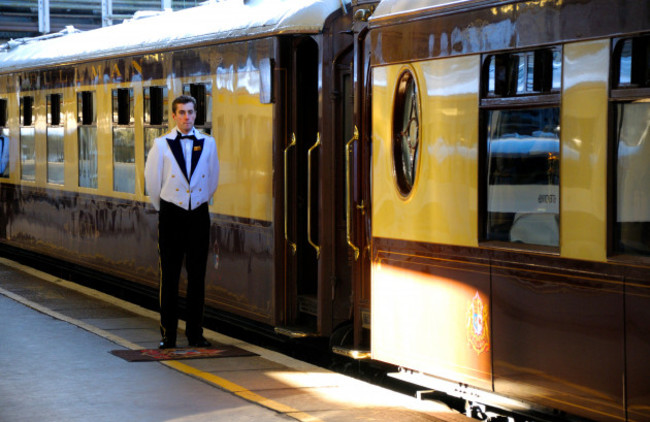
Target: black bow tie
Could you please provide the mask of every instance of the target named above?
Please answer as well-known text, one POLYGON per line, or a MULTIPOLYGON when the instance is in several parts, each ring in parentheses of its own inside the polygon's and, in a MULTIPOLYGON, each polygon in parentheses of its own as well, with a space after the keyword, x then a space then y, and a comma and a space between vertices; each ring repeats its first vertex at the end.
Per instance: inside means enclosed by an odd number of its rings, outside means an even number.
POLYGON ((191 135, 180 135, 179 133, 178 139, 190 139, 194 141, 198 139, 193 134, 191 135))

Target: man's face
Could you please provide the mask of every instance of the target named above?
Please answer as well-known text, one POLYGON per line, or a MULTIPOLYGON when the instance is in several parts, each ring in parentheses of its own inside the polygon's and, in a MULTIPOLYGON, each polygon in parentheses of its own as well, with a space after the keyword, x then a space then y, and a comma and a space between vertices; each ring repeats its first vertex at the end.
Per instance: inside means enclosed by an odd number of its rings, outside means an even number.
POLYGON ((194 125, 194 123, 196 116, 193 103, 189 102, 184 104, 177 104, 176 110, 172 115, 177 127, 181 132, 186 133, 190 131, 194 125))

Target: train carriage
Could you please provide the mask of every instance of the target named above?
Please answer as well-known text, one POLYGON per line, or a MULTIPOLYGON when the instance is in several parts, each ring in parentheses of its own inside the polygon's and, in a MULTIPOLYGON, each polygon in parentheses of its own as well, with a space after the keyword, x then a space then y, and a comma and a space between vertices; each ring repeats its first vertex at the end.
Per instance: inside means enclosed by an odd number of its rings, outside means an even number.
POLYGON ((221 164, 220 185, 210 206, 212 252, 206 279, 207 312, 220 319, 267 329, 288 337, 328 337, 335 353, 384 362, 402 368, 395 376, 437 390, 526 415, 522 420, 650 421, 650 324, 650 192, 646 178, 650 156, 650 4, 632 0, 226 0, 83 33, 72 31, 35 40, 8 43, 0 54, 0 250, 10 257, 33 255, 46 262, 78 267, 128 291, 155 296, 158 274, 155 213, 144 189, 143 167, 151 140, 169 130, 171 99, 184 92, 198 98, 197 128, 215 136, 221 164))
POLYGON ((650 239, 648 235, 650 195, 647 185, 650 69, 650 8, 645 1, 452 1, 384 0, 368 20, 369 100, 368 135, 372 143, 370 182, 372 218, 371 293, 371 357, 403 367, 399 377, 471 399, 494 403, 532 415, 541 410, 548 420, 577 417, 603 421, 650 421, 650 367, 645 358, 650 354, 650 239))
POLYGON ((0 55, 0 123, 3 135, 1 241, 6 254, 29 253, 101 274, 120 288, 155 297, 158 283, 157 219, 144 187, 143 167, 153 139, 170 129, 172 99, 184 93, 193 95, 198 101, 196 127, 215 136, 221 165, 219 189, 210 204, 212 251, 205 284, 208 310, 223 319, 255 322, 292 336, 327 336, 340 324, 350 319, 350 265, 335 265, 335 257, 346 244, 335 219, 341 217, 344 202, 341 157, 346 133, 336 127, 351 127, 352 111, 343 99, 350 98, 350 68, 346 61, 351 53, 349 0, 300 0, 258 1, 226 0, 176 12, 163 13, 88 32, 68 28, 63 33, 9 42, 0 55))

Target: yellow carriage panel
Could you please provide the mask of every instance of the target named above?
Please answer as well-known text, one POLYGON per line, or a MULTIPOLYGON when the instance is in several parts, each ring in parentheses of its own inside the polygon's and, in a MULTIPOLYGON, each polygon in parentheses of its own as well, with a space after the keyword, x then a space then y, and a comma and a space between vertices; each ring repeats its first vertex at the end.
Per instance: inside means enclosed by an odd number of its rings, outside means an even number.
POLYGON ((415 63, 409 66, 399 65, 375 68, 373 75, 372 131, 373 143, 373 236, 426 242, 473 246, 478 246, 477 224, 478 206, 478 101, 480 60, 478 56, 464 57, 415 63), (419 154, 413 190, 406 196, 401 195, 396 182, 393 151, 393 113, 397 80, 405 69, 413 73, 417 83, 421 107, 419 111, 419 154))
POLYGON ((214 135, 217 143, 220 163, 220 175, 219 186, 215 196, 213 211, 219 214, 247 218, 259 221, 273 221, 273 211, 272 176, 273 109, 271 104, 261 104, 259 100, 259 83, 251 83, 260 79, 259 71, 227 72, 218 74, 215 95, 214 135))
POLYGON ((607 257, 606 241, 607 237, 606 207, 607 201, 607 126, 609 59, 609 39, 589 42, 568 44, 564 46, 564 73, 561 124, 561 136, 562 142, 560 175, 561 185, 561 232, 560 236, 561 253, 562 257, 599 261, 605 261, 607 257))

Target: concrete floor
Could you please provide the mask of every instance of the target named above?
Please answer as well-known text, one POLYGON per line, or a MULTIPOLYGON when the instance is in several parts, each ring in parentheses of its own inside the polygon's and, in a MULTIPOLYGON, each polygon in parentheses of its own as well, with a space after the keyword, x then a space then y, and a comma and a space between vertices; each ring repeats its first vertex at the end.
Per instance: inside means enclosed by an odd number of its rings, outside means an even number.
MULTIPOLYGON (((466 422, 471 420, 436 402, 422 401, 350 378, 208 330, 204 334, 212 343, 233 345, 259 354, 255 356, 155 362, 128 362, 108 353, 117 349, 156 348, 159 341, 158 314, 5 260, 0 259, 0 405, 0 422, 27 421, 279 421, 286 420, 342 422, 355 421, 427 421, 466 422)), ((183 338, 179 332, 179 347, 183 338)))

